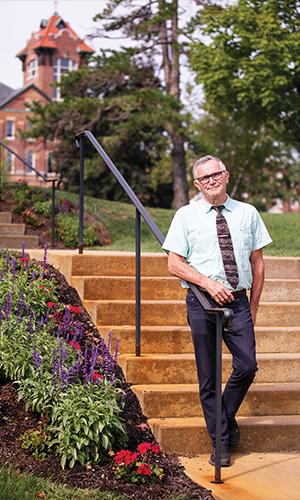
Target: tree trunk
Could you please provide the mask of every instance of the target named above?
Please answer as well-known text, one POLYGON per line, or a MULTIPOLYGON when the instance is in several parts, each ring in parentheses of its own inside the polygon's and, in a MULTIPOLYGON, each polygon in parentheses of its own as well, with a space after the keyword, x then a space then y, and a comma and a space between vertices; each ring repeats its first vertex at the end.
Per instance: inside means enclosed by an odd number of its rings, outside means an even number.
MULTIPOLYGON (((179 60, 178 37, 178 0, 173 0, 174 14, 168 26, 167 20, 162 21, 160 28, 160 39, 162 47, 162 65, 164 73, 166 92, 174 97, 179 101, 180 99, 180 71, 179 60)), ((175 130, 174 126, 168 124, 166 128, 172 144, 171 154, 173 171, 173 206, 177 209, 189 203, 188 194, 188 187, 186 169, 186 163, 184 145, 184 139, 182 134, 175 130)), ((165 5, 165 0, 160 0, 159 5, 162 10, 165 5)), ((181 128, 181 123, 178 123, 178 128, 181 128)))

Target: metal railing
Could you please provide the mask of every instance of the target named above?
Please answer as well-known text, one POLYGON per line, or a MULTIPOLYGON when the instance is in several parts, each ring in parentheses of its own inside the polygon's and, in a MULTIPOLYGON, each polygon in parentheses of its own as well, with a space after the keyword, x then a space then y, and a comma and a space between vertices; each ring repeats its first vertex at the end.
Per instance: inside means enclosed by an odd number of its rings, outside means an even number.
MULTIPOLYGON (((142 217, 161 246, 165 240, 163 235, 132 189, 109 157, 91 132, 86 129, 76 135, 76 143, 80 153, 80 202, 79 225, 79 253, 83 254, 84 194, 84 161, 85 139, 87 139, 101 157, 130 199, 136 209, 136 222, 135 226, 136 246, 135 250, 136 268, 136 302, 135 306, 136 326, 136 356, 141 356, 141 246, 141 235, 140 226, 142 217)), ((206 312, 216 316, 216 425, 216 454, 215 483, 222 483, 220 462, 221 456, 221 424, 222 402, 222 332, 224 325, 228 324, 233 312, 227 308, 212 307, 210 303, 203 293, 195 284, 188 282, 189 286, 206 312)))
POLYGON ((56 181, 59 181, 59 179, 55 177, 50 179, 45 175, 40 172, 29 163, 25 160, 17 153, 8 146, 1 141, 0 142, 0 148, 1 146, 12 154, 22 163, 39 177, 43 179, 46 182, 52 182, 51 197, 51 237, 52 249, 56 248, 55 247, 55 209, 56 187, 56 181))

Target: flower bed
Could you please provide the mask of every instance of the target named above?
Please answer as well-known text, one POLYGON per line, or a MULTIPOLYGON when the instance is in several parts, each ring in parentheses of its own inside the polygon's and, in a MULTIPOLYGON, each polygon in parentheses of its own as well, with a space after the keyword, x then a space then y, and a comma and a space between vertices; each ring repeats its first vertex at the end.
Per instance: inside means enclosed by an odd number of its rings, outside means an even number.
POLYGON ((120 492, 130 492, 130 498, 162 498, 177 493, 188 493, 187 498, 211 498, 209 493, 193 483, 184 474, 175 457, 167 457, 161 453, 141 411, 136 398, 125 381, 121 370, 117 364, 117 352, 110 354, 110 339, 106 345, 83 308, 77 293, 54 268, 46 263, 46 253, 42 264, 28 260, 23 251, 21 255, 3 250, 0 253, 0 303, 1 307, 0 360, 0 465, 10 463, 25 470, 34 471, 46 476, 50 475, 71 485, 108 489, 120 492), (5 377, 18 383, 13 385, 5 377), (18 403, 16 396, 22 399, 18 403))

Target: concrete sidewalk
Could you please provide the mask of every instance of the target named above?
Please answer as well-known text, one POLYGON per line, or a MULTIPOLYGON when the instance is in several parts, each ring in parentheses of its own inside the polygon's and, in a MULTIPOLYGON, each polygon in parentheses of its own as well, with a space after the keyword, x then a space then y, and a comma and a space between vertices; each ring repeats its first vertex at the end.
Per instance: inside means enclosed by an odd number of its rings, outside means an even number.
POLYGON ((192 480, 211 491, 216 500, 300 500, 300 452, 280 453, 253 453, 246 455, 232 455, 232 466, 227 468, 222 468, 222 476, 223 484, 214 484, 211 482, 214 478, 214 468, 208 464, 209 455, 201 455, 192 458, 180 457, 180 462, 185 468, 185 472, 192 480))

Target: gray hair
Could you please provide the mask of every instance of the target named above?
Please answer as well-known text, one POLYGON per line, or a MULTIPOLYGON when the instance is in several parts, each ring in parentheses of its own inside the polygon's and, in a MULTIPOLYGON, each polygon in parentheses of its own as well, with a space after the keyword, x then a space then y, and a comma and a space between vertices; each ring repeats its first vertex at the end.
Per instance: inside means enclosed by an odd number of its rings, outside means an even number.
POLYGON ((203 157, 202 157, 196 161, 193 167, 193 176, 195 180, 196 178, 196 171, 199 166, 204 164, 211 160, 215 160, 218 164, 220 168, 220 170, 225 171, 227 170, 226 167, 222 161, 218 158, 213 156, 208 155, 203 157))

